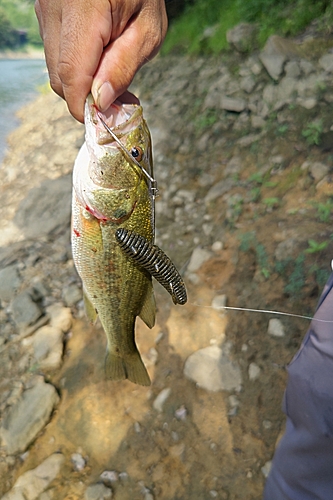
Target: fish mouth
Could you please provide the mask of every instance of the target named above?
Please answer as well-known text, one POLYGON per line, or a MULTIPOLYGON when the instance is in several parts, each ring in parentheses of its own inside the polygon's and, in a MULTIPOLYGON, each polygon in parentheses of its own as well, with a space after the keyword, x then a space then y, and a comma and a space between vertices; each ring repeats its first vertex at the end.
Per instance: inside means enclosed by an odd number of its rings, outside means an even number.
POLYGON ((127 91, 115 101, 110 106, 107 110, 103 112, 99 111, 91 95, 88 97, 85 112, 85 119, 86 125, 91 124, 94 130, 95 140, 98 145, 116 145, 114 140, 107 131, 103 122, 116 134, 119 139, 133 130, 139 123, 142 118, 142 110, 139 99, 131 93, 127 91))

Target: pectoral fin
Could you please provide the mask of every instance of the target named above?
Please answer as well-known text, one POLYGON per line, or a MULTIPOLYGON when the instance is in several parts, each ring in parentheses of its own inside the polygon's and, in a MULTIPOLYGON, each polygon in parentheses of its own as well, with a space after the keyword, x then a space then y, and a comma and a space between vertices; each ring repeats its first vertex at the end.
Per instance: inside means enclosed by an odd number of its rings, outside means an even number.
POLYGON ((149 328, 151 328, 155 325, 156 306, 152 283, 150 283, 146 294, 145 300, 144 302, 141 310, 139 316, 149 328))
POLYGON ((91 323, 95 323, 98 315, 97 311, 92 303, 89 298, 87 293, 85 289, 83 287, 83 299, 85 311, 88 318, 91 322, 91 323))

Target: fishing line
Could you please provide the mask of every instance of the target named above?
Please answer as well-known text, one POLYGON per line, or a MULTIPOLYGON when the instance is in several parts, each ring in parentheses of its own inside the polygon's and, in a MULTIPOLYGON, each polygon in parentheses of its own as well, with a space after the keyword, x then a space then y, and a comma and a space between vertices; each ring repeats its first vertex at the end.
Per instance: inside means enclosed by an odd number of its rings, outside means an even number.
POLYGON ((131 162, 135 164, 144 174, 148 178, 151 183, 151 189, 153 198, 155 198, 158 191, 157 182, 146 170, 131 154, 122 143, 117 136, 107 124, 104 120, 101 113, 97 110, 97 115, 104 127, 107 131, 112 137, 131 162))
POLYGON ((217 310, 224 310, 241 311, 257 313, 266 314, 272 314, 285 316, 298 318, 315 321, 323 323, 333 323, 333 320, 326 320, 317 318, 310 316, 291 313, 279 311, 271 310, 260 309, 248 308, 237 307, 227 306, 214 306, 202 305, 191 302, 188 303, 197 307, 211 308, 217 310))

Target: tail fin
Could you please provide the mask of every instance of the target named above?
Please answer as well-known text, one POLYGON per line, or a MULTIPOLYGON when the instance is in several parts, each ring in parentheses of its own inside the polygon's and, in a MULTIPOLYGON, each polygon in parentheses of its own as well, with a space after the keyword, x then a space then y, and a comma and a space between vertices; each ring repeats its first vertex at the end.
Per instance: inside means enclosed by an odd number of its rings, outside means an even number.
POLYGON ((151 383, 149 375, 138 351, 125 358, 120 357, 108 349, 105 362, 105 370, 107 378, 115 381, 127 379, 134 383, 145 386, 149 386, 151 383))

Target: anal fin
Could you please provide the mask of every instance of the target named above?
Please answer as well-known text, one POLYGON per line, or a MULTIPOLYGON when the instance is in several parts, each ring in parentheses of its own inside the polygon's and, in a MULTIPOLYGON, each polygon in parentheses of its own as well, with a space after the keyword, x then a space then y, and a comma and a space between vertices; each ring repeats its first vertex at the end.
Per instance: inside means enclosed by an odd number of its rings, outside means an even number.
POLYGON ((153 290, 153 286, 151 282, 149 284, 144 302, 141 309, 139 316, 149 328, 152 328, 155 324, 156 308, 156 304, 153 290))

